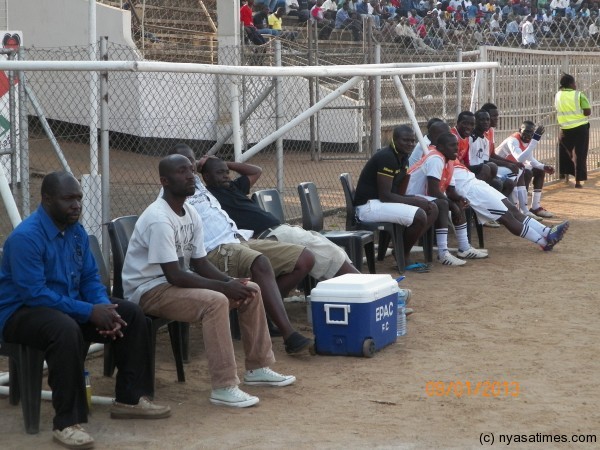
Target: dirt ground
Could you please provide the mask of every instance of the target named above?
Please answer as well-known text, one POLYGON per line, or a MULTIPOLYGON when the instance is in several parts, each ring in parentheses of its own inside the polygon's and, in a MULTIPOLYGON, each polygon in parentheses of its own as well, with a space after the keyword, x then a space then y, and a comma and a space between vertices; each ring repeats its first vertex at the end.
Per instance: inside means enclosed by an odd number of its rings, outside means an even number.
MULTIPOLYGON (((173 413, 170 419, 155 421, 118 421, 109 419, 107 406, 94 406, 87 428, 96 439, 98 449, 293 448, 347 448, 456 449, 481 447, 480 439, 500 446, 501 434, 533 435, 540 440, 541 434, 566 435, 567 443, 511 443, 511 448, 543 449, 552 448, 599 448, 600 443, 571 443, 572 435, 598 435, 600 419, 598 383, 600 334, 598 232, 600 228, 600 174, 594 174, 582 190, 560 184, 546 188, 542 204, 557 215, 547 224, 569 219, 572 225, 564 240, 549 254, 503 229, 485 228, 485 240, 491 256, 487 260, 471 261, 463 267, 434 266, 430 274, 409 273, 403 284, 415 292, 411 306, 415 311, 408 321, 408 334, 376 354, 374 358, 326 356, 286 356, 281 338, 273 338, 277 371, 294 374, 298 380, 295 385, 284 388, 247 387, 247 391, 260 397, 260 405, 242 410, 211 405, 208 400, 210 389, 199 325, 191 328, 191 362, 185 366, 187 382, 178 383, 166 332, 159 335, 156 375, 157 379, 156 400, 171 405, 173 413), (443 382, 448 395, 425 389, 430 381, 443 382), (463 390, 451 387, 450 382, 463 383, 463 390)), ((42 407, 41 432, 36 436, 25 435, 20 408, 10 406, 4 397, 0 402, 0 431, 3 449, 51 448, 51 403, 44 401, 42 407)), ((102 357, 98 354, 88 360, 95 395, 111 396, 114 380, 102 377, 102 357)), ((288 303, 287 310, 298 328, 310 334, 304 302, 288 303)), ((378 273, 396 274, 391 256, 377 266, 378 273)), ((243 369, 242 343, 235 342, 240 375, 243 369)), ((6 370, 6 359, 0 359, 0 371, 6 370)))

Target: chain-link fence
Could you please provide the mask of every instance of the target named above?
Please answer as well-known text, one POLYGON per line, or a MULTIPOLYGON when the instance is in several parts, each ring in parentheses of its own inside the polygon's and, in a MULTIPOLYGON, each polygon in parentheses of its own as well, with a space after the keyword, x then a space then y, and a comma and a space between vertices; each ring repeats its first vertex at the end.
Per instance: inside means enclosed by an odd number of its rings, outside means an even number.
MULTIPOLYGON (((593 75, 596 53, 562 53, 490 47, 466 51, 456 45, 445 45, 434 54, 426 49, 410 48, 394 39, 387 41, 383 33, 363 33, 360 42, 345 41, 333 32, 326 44, 318 36, 319 30, 305 25, 305 42, 273 39, 263 46, 242 43, 240 47, 219 49, 219 58, 238 61, 242 65, 322 66, 373 63, 402 63, 420 65, 443 62, 488 60, 501 62, 500 69, 492 71, 446 71, 442 73, 403 75, 398 82, 391 77, 365 77, 310 116, 305 113, 333 95, 352 78, 346 76, 278 77, 241 75, 234 77, 201 73, 145 72, 109 72, 100 76, 86 72, 30 71, 25 76, 28 94, 23 105, 28 118, 28 145, 30 204, 34 209, 39 202, 39 186, 44 173, 67 167, 87 184, 90 231, 99 232, 103 206, 111 217, 140 213, 156 196, 159 188, 157 162, 176 142, 186 142, 200 155, 208 152, 231 160, 235 155, 235 137, 240 136, 242 156, 288 122, 306 116, 282 135, 282 146, 273 138, 249 162, 264 168, 256 189, 277 187, 283 192, 288 221, 301 215, 296 190, 297 183, 308 180, 316 182, 326 211, 344 207, 344 200, 338 175, 349 171, 355 180, 372 152, 388 142, 392 127, 409 121, 408 109, 412 110, 423 132, 428 118, 439 117, 452 123, 460 110, 473 109, 487 101, 496 102, 502 114, 497 140, 518 129, 521 120, 529 119, 554 125, 553 99, 561 69, 573 73, 595 109, 599 98, 593 75), (110 149, 110 204, 103 204, 96 195, 104 145, 110 149), (234 130, 234 123, 233 103, 238 105, 240 131, 234 130), (105 128, 105 137, 98 139, 100 129, 105 128)), ((26 59, 57 61, 88 60, 90 48, 72 47, 56 49, 31 48, 25 51, 26 59)), ((107 43, 106 60, 132 61, 141 58, 139 50, 107 43)), ((542 160, 551 163, 555 161, 557 128, 549 125, 542 147, 542 160)), ((596 168, 600 143, 593 119, 589 168, 596 168)), ((0 224, 1 241, 11 229, 7 217, 0 224)), ((13 182, 15 197, 20 199, 22 185, 13 182)), ((24 216, 29 212, 20 204, 24 216)))
MULTIPOLYGON (((557 51, 598 51, 600 40, 599 6, 597 2, 580 2, 563 9, 550 9, 550 2, 543 0, 532 2, 513 2, 508 0, 480 1, 421 2, 414 0, 399 2, 399 7, 393 6, 394 2, 377 2, 369 10, 371 14, 364 14, 358 1, 348 1, 351 20, 337 20, 337 12, 345 0, 341 0, 332 6, 335 10, 325 11, 325 20, 329 22, 329 30, 318 34, 321 46, 351 53, 371 39, 404 51, 408 57, 419 55, 419 59, 438 60, 448 53, 454 55, 457 46, 468 52, 484 45, 557 51)), ((100 0, 105 4, 130 10, 132 15, 132 33, 144 58, 169 61, 217 63, 217 0, 100 0)), ((292 45, 307 48, 311 32, 307 24, 308 10, 299 12, 286 8, 284 19, 285 40, 293 39, 292 45)), ((256 0, 254 8, 255 13, 260 13, 264 4, 274 4, 266 0, 256 0)), ((315 1, 300 2, 300 6, 311 8, 315 1)), ((285 7, 286 1, 278 1, 274 5, 285 7)))

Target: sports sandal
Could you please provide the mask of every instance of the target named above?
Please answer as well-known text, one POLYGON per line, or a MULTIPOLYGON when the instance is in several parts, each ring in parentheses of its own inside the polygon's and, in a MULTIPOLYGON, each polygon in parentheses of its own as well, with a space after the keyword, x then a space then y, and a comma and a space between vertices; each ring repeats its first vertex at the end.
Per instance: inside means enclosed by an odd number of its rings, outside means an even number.
POLYGON ((404 271, 409 271, 419 273, 427 273, 431 270, 430 269, 428 265, 423 263, 414 263, 409 265, 404 268, 404 271))

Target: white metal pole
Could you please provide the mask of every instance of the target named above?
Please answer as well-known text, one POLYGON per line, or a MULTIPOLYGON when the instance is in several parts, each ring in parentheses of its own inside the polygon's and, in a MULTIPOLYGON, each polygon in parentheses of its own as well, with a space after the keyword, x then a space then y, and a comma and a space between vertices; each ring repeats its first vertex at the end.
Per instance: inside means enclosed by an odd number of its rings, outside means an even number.
POLYGON ((239 77, 234 75, 229 77, 230 89, 230 108, 232 127, 232 138, 234 149, 234 160, 238 162, 242 161, 242 142, 240 118, 239 84, 239 77))
MULTIPOLYGON (((372 118, 371 133, 372 137, 371 142, 371 147, 373 154, 377 149, 381 148, 381 123, 382 119, 381 84, 381 76, 375 76, 373 79, 374 84, 373 93, 371 100, 373 103, 372 111, 373 113, 372 118)), ((381 60, 381 45, 376 43, 374 50, 375 64, 380 64, 381 60)))
MULTIPOLYGON (((98 174, 98 142, 97 138, 98 118, 98 72, 90 72, 89 88, 90 90, 89 99, 90 103, 89 107, 90 115, 89 129, 90 149, 90 173, 93 177, 98 174)), ((96 24, 96 0, 89 0, 88 25, 88 29, 89 47, 88 52, 90 61, 97 61, 96 24)))
MULTIPOLYGON (((284 160, 283 145, 283 136, 279 136, 276 141, 276 167, 277 189, 280 193, 283 193, 284 187, 284 169, 283 164, 284 160)), ((275 77, 275 83, 276 129, 280 129, 283 124, 283 119, 284 115, 283 110, 283 81, 281 77, 275 77)), ((275 58, 276 66, 282 66, 282 49, 281 42, 279 39, 275 41, 275 58)))
POLYGON ((411 105, 408 97, 403 86, 399 76, 397 75, 393 77, 396 86, 400 94, 403 104, 410 119, 412 123, 414 131, 420 144, 422 149, 427 149, 428 147, 425 143, 423 136, 420 129, 419 124, 417 120, 411 105))
POLYGON ((17 226, 21 221, 21 217, 15 201, 10 188, 8 181, 6 177, 4 168, 0 164, 0 193, 13 228, 17 226))

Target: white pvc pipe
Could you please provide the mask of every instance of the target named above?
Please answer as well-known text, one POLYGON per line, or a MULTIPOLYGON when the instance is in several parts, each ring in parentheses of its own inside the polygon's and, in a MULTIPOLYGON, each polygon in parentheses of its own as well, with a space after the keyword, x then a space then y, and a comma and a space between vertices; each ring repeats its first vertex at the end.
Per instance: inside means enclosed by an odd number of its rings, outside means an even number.
MULTIPOLYGON (((92 395, 91 399, 93 404, 102 405, 112 405, 115 399, 111 397, 97 396, 92 395)), ((52 400, 52 391, 41 390, 41 398, 44 400, 52 400)), ((0 386, 0 395, 4 395, 8 396, 10 389, 8 386, 0 386)))
POLYGON ((261 66, 236 66, 201 64, 138 61, 0 61, 0 70, 51 71, 117 71, 150 72, 197 73, 256 76, 300 76, 304 77, 321 76, 386 76, 414 74, 439 73, 445 71, 474 70, 500 68, 499 63, 494 62, 450 64, 441 64, 429 66, 394 67, 374 65, 302 66, 271 67, 261 66))
POLYGON ((21 221, 21 217, 15 201, 13 196, 7 179, 5 173, 4 167, 0 166, 0 193, 10 220, 14 229, 21 221))
POLYGON ((238 85, 239 79, 232 75, 228 80, 230 87, 230 109, 232 133, 232 139, 234 150, 234 161, 238 162, 241 161, 242 149, 240 114, 239 87, 238 85))
POLYGON ((245 162, 254 156, 267 146, 282 136, 297 125, 311 116, 331 102, 356 85, 356 84, 361 81, 361 76, 355 76, 333 91, 319 101, 270 135, 266 137, 244 153, 241 157, 240 162, 245 162))
MULTIPOLYGON (((94 176, 98 175, 98 136, 97 131, 99 123, 98 100, 98 73, 94 71, 89 74, 90 78, 89 83, 89 99, 90 103, 89 108, 90 119, 89 126, 90 154, 90 174, 94 176)), ((96 24, 96 0, 89 0, 88 25, 88 31, 89 47, 88 52, 90 61, 97 61, 96 24)))
POLYGON ((420 129, 419 124, 414 113, 407 95, 399 77, 400 76, 394 76, 393 79, 396 86, 400 94, 403 104, 412 123, 414 131, 420 144, 424 152, 428 147, 425 143, 423 136, 420 129))

